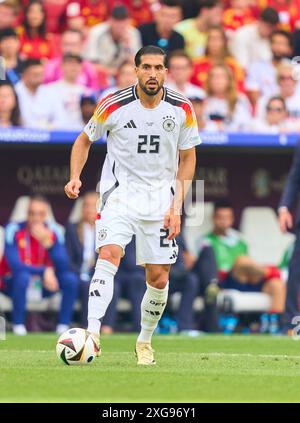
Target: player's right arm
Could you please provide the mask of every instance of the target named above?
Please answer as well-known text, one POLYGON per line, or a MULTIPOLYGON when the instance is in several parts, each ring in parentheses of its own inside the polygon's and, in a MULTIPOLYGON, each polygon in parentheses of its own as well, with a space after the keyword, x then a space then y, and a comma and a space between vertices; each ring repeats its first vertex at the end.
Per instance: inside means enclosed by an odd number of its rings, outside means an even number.
POLYGON ((82 170, 87 160, 90 147, 92 143, 88 136, 85 132, 81 132, 73 145, 71 153, 70 166, 70 181, 66 184, 64 189, 66 194, 70 199, 74 199, 78 198, 80 190, 82 183, 80 177, 82 170))
POLYGON ((82 170, 87 160, 90 147, 92 143, 100 138, 107 131, 111 129, 111 122, 110 115, 116 102, 113 98, 113 94, 110 94, 101 100, 98 104, 91 119, 77 138, 72 148, 70 163, 70 181, 66 184, 64 189, 66 194, 70 199, 74 199, 78 198, 82 183, 80 179, 82 170))

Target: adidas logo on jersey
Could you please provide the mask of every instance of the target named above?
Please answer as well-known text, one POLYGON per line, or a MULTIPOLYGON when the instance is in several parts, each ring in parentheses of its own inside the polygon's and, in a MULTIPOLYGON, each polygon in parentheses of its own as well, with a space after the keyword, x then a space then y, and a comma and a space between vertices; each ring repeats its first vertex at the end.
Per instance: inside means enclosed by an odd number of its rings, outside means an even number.
POLYGON ((101 295, 98 290, 95 290, 91 292, 90 295, 90 296, 94 296, 101 297, 101 295))
POLYGON ((125 128, 137 128, 133 120, 131 120, 131 121, 127 123, 124 127, 125 128))

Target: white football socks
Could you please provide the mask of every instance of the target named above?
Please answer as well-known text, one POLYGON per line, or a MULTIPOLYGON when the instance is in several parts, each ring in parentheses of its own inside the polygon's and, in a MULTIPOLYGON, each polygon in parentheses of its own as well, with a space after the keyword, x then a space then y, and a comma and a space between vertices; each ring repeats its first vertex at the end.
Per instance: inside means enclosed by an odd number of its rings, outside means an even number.
POLYGON ((147 289, 144 295, 141 305, 141 331, 138 337, 137 342, 144 342, 151 343, 151 339, 155 329, 156 329, 158 322, 162 316, 164 310, 167 302, 168 297, 169 281, 164 289, 158 289, 153 287, 146 283, 147 289))
POLYGON ((118 267, 106 260, 100 259, 98 258, 96 265, 94 274, 90 284, 89 292, 88 315, 88 331, 99 335, 101 326, 101 320, 104 316, 113 296, 114 281, 114 277, 118 269, 118 267))

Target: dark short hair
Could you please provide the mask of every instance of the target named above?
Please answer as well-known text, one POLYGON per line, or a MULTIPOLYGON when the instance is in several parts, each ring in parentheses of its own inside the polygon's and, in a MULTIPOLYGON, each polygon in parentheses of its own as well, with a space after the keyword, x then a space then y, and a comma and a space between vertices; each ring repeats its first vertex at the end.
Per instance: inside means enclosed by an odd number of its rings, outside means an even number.
POLYGON ((279 22, 279 17, 278 13, 275 9, 271 7, 267 7, 261 12, 260 16, 260 20, 273 25, 277 25, 279 22))
POLYGON ((97 104, 97 99, 95 94, 91 93, 92 94, 82 94, 80 98, 80 106, 81 106, 87 103, 95 105, 97 104))
POLYGON ((233 205, 232 204, 229 200, 225 199, 219 199, 214 202, 214 213, 215 213, 219 210, 217 209, 228 208, 233 209, 233 205))
POLYGON ((168 54, 167 59, 167 67, 169 67, 170 62, 172 59, 177 57, 184 58, 188 61, 191 67, 193 66, 193 62, 191 58, 184 50, 181 50, 177 49, 179 50, 174 50, 168 54))
POLYGON ((274 101, 280 101, 282 104, 285 110, 287 110, 285 99, 281 96, 279 95, 275 95, 271 97, 270 97, 266 105, 266 110, 269 107, 271 102, 274 101))
POLYGON ((289 32, 282 29, 278 29, 273 31, 270 38, 271 38, 271 42, 272 41, 274 37, 278 35, 286 38, 291 48, 295 47, 294 46, 294 44, 293 35, 289 32))
POLYGON ((42 65, 42 63, 40 59, 28 59, 24 61, 22 65, 22 72, 26 71, 29 68, 33 66, 37 66, 42 65))
POLYGON ((18 38, 16 31, 12 28, 6 28, 1 30, 0 31, 0 41, 4 40, 3 39, 11 37, 18 38))
POLYGON ((220 0, 198 0, 198 15, 204 9, 211 9, 218 6, 222 6, 222 4, 220 0))
POLYGON ((166 67, 167 63, 167 57, 165 51, 160 48, 156 46, 150 45, 149 45, 141 48, 136 54, 134 59, 135 65, 137 68, 141 63, 141 57, 144 55, 159 55, 164 57, 164 64, 166 67))
POLYGON ((129 17, 129 13, 127 7, 121 4, 117 5, 113 8, 111 13, 111 17, 117 20, 124 20, 128 18, 129 17))
POLYGON ((164 6, 173 7, 178 7, 182 8, 183 2, 182 0, 160 0, 159 3, 164 6))

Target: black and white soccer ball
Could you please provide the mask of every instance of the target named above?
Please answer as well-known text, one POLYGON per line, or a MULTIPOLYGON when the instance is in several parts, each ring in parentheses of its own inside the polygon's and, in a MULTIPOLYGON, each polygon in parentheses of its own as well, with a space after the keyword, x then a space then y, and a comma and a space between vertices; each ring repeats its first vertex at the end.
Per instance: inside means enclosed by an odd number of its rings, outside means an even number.
POLYGON ((95 342, 90 333, 83 329, 79 328, 72 328, 63 333, 59 338, 57 342, 56 349, 57 356, 66 364, 71 365, 89 364, 93 361, 96 356, 97 350, 97 346, 95 342))

